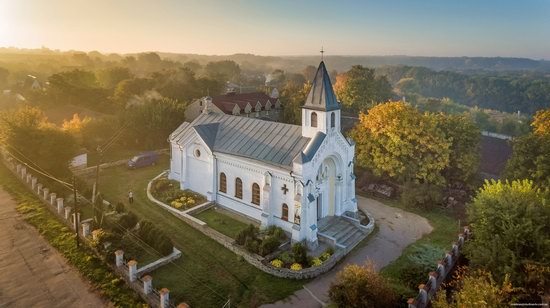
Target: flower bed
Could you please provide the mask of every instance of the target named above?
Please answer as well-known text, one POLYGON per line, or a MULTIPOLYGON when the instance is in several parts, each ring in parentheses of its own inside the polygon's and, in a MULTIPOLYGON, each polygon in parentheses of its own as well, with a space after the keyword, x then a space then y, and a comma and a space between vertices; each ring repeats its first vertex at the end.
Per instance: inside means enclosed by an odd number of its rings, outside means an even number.
POLYGON ((273 226, 268 227, 266 230, 261 231, 254 225, 250 224, 247 228, 238 233, 235 240, 236 244, 243 246, 250 252, 265 256, 274 252, 285 242, 289 240, 283 230, 279 227, 273 226))
POLYGON ((316 257, 312 257, 307 255, 307 250, 305 246, 301 243, 297 243, 292 246, 292 251, 285 251, 281 253, 269 262, 270 265, 276 268, 288 268, 294 271, 299 271, 306 268, 313 267, 321 266, 325 262, 334 254, 334 250, 331 248, 326 249, 320 256, 316 257))
POLYGON ((190 190, 180 190, 179 182, 162 177, 152 182, 151 193, 155 198, 176 209, 184 211, 192 208, 195 206, 206 202, 206 198, 203 196, 190 190))

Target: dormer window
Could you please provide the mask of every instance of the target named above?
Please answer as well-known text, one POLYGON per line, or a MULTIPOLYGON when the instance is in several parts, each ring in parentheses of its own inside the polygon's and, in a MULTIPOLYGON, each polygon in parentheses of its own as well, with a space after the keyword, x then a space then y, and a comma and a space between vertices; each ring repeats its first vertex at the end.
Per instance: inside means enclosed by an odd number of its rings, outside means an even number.
POLYGON ((310 124, 311 122, 311 127, 317 127, 317 116, 316 112, 312 112, 311 115, 311 119, 310 124))

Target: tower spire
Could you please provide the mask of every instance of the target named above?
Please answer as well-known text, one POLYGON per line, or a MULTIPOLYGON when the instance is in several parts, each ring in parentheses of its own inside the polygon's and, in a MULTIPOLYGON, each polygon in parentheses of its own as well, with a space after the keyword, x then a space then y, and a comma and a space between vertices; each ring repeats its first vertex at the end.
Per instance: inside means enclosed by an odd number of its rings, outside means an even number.
POLYGON ((322 46, 320 51, 321 55, 321 61, 323 61, 324 52, 325 52, 323 48, 323 46, 322 46))

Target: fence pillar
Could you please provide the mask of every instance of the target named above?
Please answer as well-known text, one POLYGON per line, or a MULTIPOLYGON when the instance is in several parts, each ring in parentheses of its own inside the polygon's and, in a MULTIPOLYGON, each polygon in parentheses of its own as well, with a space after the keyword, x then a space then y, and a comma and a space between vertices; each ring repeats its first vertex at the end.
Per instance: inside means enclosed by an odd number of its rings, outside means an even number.
POLYGON ((149 294, 152 292, 152 278, 150 275, 146 275, 142 277, 143 284, 143 288, 144 294, 148 295, 149 294))
POLYGON ((438 273, 434 271, 433 271, 429 273, 429 278, 428 282, 430 286, 430 289, 433 290, 434 295, 437 290, 437 279, 438 273))
POLYGON ((190 308, 190 306, 186 303, 182 303, 178 304, 177 308, 190 308))
POLYGON ((32 176, 32 174, 28 173, 27 172, 26 178, 26 182, 27 184, 31 184, 32 176))
POLYGON ((418 287, 419 291, 419 297, 418 297, 420 301, 422 307, 426 305, 427 303, 427 298, 428 300, 426 289, 425 291, 425 286, 424 284, 420 284, 418 287))
POLYGON ((49 188, 43 188, 43 197, 46 202, 48 201, 49 192, 49 188))
POLYGON ((90 233, 90 224, 87 222, 85 222, 81 224, 82 228, 82 234, 84 237, 88 237, 90 233))
POLYGON ((169 306, 169 290, 166 288, 162 288, 159 293, 160 293, 160 307, 163 308, 168 308, 169 306))
POLYGON ((408 306, 408 308, 417 308, 415 304, 415 299, 413 298, 409 298, 407 302, 408 306))
POLYGON ((115 258, 116 266, 119 267, 123 266, 123 260, 124 252, 122 250, 118 250, 116 251, 115 252, 115 258))
POLYGON ((461 232, 458 236, 458 243, 459 247, 462 247, 463 246, 465 241, 464 234, 462 233, 461 232))
POLYGON ((56 204, 57 194, 55 193, 51 193, 49 197, 50 197, 50 203, 52 206, 56 206, 56 204))
POLYGON ((22 167, 21 170, 21 178, 25 179, 27 174, 27 170, 26 167, 22 167))
POLYGON ((459 247, 457 243, 458 242, 453 242, 452 245, 452 252, 457 258, 459 255, 459 247))
POLYGON ((67 220, 69 220, 72 208, 71 207, 67 207, 65 208, 64 209, 64 218, 67 220))
POLYGON ((133 260, 131 260, 127 263, 129 272, 128 271, 130 283, 131 282, 133 282, 136 280, 137 276, 137 261, 133 260))
POLYGON ((19 175, 21 171, 22 166, 21 164, 17 164, 16 167, 16 173, 19 175))
POLYGON ((62 215, 64 211, 64 199, 60 197, 56 199, 57 211, 59 215, 62 215))
POLYGON ((449 252, 447 251, 445 256, 445 260, 446 260, 448 266, 448 270, 450 270, 452 268, 453 264, 453 260, 451 252, 449 252))
POLYGON ((80 213, 73 213, 73 227, 74 231, 75 229, 76 231, 80 224, 80 213))
POLYGON ((39 196, 40 197, 42 193, 43 184, 39 183, 37 185, 37 193, 39 196))
POLYGON ((446 271, 444 263, 442 260, 439 260, 437 266, 437 270, 436 270, 439 275, 438 274, 438 279, 444 280, 445 279, 446 271))
POLYGON ((463 228, 464 232, 463 232, 465 236, 465 239, 468 239, 470 237, 470 233, 471 231, 469 227, 470 226, 464 226, 463 228))
POLYGON ((37 178, 33 176, 31 180, 31 187, 34 192, 37 188, 37 178))

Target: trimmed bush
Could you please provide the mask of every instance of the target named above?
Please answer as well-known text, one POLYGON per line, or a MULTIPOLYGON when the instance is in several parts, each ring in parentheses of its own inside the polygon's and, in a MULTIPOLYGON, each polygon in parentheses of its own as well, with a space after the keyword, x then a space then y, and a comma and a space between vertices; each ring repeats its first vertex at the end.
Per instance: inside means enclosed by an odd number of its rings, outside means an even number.
POLYGON ((260 245, 259 252, 260 256, 265 256, 276 251, 280 244, 281 244, 278 238, 274 236, 269 236, 263 240, 260 245))
POLYGON ((284 252, 279 255, 279 259, 286 265, 291 265, 289 264, 295 263, 294 257, 291 253, 287 252, 284 252))
POLYGON ((307 249, 303 243, 297 243, 293 245, 292 250, 294 255, 294 259, 296 263, 301 263, 299 264, 308 265, 307 249))
POLYGON ((242 246, 246 243, 247 239, 257 239, 259 232, 258 228, 253 225, 254 224, 249 224, 247 227, 239 232, 236 237, 236 243, 242 246))
POLYGON ((141 224, 137 233, 138 237, 163 255, 167 255, 173 252, 173 244, 170 238, 166 235, 164 231, 158 228, 152 223, 149 221, 144 220, 139 223, 141 224))
POLYGON ((126 229, 130 229, 134 228, 138 221, 138 219, 136 215, 130 212, 129 213, 125 213, 121 215, 118 221, 118 225, 126 229))

